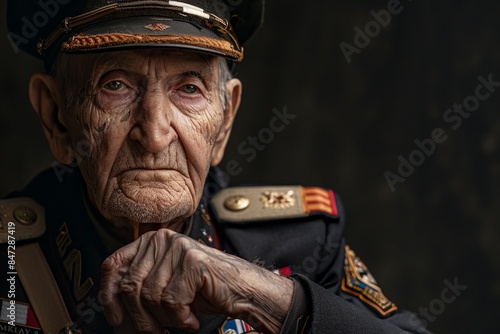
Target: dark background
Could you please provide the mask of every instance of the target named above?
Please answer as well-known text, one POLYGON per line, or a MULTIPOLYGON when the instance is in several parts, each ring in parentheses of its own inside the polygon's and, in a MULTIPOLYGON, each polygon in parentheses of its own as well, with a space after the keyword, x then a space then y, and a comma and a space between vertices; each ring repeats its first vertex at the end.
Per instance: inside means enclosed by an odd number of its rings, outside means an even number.
MULTIPOLYGON (((357 0, 324 2, 268 1, 265 27, 247 45, 245 62, 238 66, 238 77, 244 81, 244 99, 223 166, 230 160, 238 161, 242 169, 230 178, 232 184, 249 183, 296 184, 331 187, 342 196, 348 215, 347 239, 351 246, 364 261, 378 280, 386 295, 400 306, 418 312, 419 308, 432 308, 434 313, 428 327, 437 333, 498 333, 500 285, 499 247, 500 189, 500 117, 498 113, 500 87, 456 129, 442 120, 446 110, 474 94, 480 76, 500 82, 499 62, 500 58, 500 1, 401 0, 402 10, 357 54, 352 54, 349 65, 339 46, 342 41, 354 45, 355 27, 365 30, 365 25, 374 19, 370 12, 387 9, 388 1, 357 0), (397 173, 400 155, 407 159, 417 147, 414 141, 428 139, 435 128, 442 128, 447 136, 413 173, 391 191, 384 176, 385 171, 397 173), (286 107, 288 113, 296 116, 284 130, 274 135, 252 161, 248 162, 249 154, 242 154, 237 147, 270 125, 274 108, 281 110, 286 107), (446 280, 468 286, 452 303, 444 304, 440 301, 446 280)), ((52 162, 39 124, 29 105, 26 90, 29 73, 41 67, 27 56, 13 52, 2 23, 0 43, 2 50, 0 136, 0 196, 21 187, 37 172, 52 162)), ((1 17, 4 17, 5 3, 1 4, 1 17)))

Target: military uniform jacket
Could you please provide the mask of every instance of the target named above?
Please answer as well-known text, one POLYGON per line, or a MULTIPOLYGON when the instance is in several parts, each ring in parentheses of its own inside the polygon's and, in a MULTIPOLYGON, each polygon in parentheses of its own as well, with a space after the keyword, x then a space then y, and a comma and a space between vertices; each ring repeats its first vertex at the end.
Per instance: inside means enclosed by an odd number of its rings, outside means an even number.
MULTIPOLYGON (((197 211, 190 220, 186 234, 198 241, 236 255, 249 261, 255 261, 283 276, 292 278, 296 287, 293 304, 282 333, 428 333, 416 316, 409 312, 400 309, 385 296, 364 264, 348 246, 344 239, 345 216, 339 197, 330 190, 295 186, 285 187, 258 187, 226 188, 217 169, 212 169, 207 179, 205 193, 197 211)), ((7 234, 9 224, 22 227, 22 219, 45 219, 45 232, 36 238, 23 238, 28 240, 16 240, 16 246, 38 242, 49 265, 72 321, 72 329, 84 333, 114 333, 106 323, 99 300, 100 265, 111 252, 102 240, 96 226, 102 218, 86 201, 82 179, 77 169, 61 178, 51 169, 40 173, 23 191, 14 193, 0 202, 3 237, 7 234), (43 210, 28 211, 39 205, 43 210)), ((47 333, 41 327, 36 310, 44 305, 35 305, 26 294, 26 288, 16 274, 7 276, 16 281, 3 279, 0 284, 2 307, 0 319, 0 333, 47 333), (12 301, 16 303, 15 324, 9 316, 12 301)), ((243 321, 222 316, 200 316, 201 333, 233 334, 247 332, 252 328, 243 321)), ((6 242, 1 253, 3 269, 13 258, 6 242)), ((186 333, 181 330, 169 328, 168 333, 186 333)))

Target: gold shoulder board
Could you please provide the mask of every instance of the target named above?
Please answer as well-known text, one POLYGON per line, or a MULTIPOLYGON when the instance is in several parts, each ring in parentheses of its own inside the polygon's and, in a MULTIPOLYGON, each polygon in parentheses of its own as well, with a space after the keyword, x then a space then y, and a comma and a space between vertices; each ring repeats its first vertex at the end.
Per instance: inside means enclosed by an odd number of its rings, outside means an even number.
POLYGON ((333 216, 338 216, 338 211, 333 191, 315 187, 289 186, 267 186, 263 187, 257 186, 255 187, 232 187, 221 190, 211 201, 212 206, 220 221, 233 222, 258 221, 261 220, 295 218, 304 217, 314 213, 318 213, 333 216))
POLYGON ((33 239, 42 235, 45 231, 45 209, 32 199, 24 197, 0 200, 0 243, 3 244, 11 240, 19 241, 33 239))

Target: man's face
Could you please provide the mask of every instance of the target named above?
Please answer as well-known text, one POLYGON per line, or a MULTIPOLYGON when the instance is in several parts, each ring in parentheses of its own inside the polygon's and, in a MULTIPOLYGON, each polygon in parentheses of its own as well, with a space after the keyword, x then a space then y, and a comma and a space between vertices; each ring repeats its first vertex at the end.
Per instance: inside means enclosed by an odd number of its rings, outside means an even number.
POLYGON ((80 62, 88 57, 95 63, 91 74, 80 95, 70 109, 62 113, 63 122, 68 131, 71 145, 75 151, 83 145, 88 145, 88 153, 81 161, 79 166, 86 184, 89 197, 93 203, 106 218, 119 221, 168 223, 171 228, 179 230, 184 219, 194 213, 202 194, 204 182, 210 166, 219 164, 235 112, 225 113, 219 85, 219 60, 215 57, 208 57, 192 52, 171 52, 148 50, 134 51, 111 52, 99 57, 91 56, 76 56, 80 62))

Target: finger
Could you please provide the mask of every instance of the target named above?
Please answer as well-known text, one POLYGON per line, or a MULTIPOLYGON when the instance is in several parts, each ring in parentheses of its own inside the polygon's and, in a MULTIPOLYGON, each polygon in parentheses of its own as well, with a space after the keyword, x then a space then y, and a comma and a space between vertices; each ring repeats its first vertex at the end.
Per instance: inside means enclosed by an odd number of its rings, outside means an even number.
POLYGON ((161 298, 161 303, 165 313, 169 315, 169 318, 176 327, 179 327, 194 331, 198 330, 200 326, 199 322, 191 307, 196 295, 196 289, 191 286, 189 289, 184 287, 192 285, 190 284, 181 284, 184 288, 181 291, 179 285, 174 284, 171 288, 168 286, 161 298))
POLYGON ((146 308, 142 305, 141 294, 143 283, 149 275, 158 257, 162 257, 164 250, 161 245, 158 245, 154 242, 156 233, 153 232, 142 235, 139 239, 139 244, 137 253, 133 260, 130 264, 119 285, 120 289, 120 295, 130 317, 136 329, 141 333, 163 333, 162 326, 146 308))
POLYGON ((179 260, 182 256, 183 250, 171 245, 175 244, 177 239, 186 237, 182 235, 166 229, 162 229, 157 231, 151 239, 149 245, 154 251, 155 260, 147 278, 145 280, 143 286, 143 297, 148 300, 154 302, 155 298, 160 296, 170 279, 175 268, 178 266, 179 260), (177 248, 176 250, 171 250, 172 247, 177 248))
POLYGON ((101 267, 101 277, 100 290, 99 294, 106 319, 111 326, 118 326, 123 320, 125 312, 125 308, 120 296, 120 283, 125 272, 137 253, 139 241, 135 241, 132 243, 125 246, 108 257, 103 263, 101 267))
POLYGON ((155 236, 151 241, 151 245, 157 242, 162 244, 164 255, 157 260, 150 274, 143 284, 142 295, 144 303, 152 314, 165 326, 172 326, 186 328, 191 328, 182 321, 180 321, 167 307, 167 311, 163 306, 163 291, 168 285, 173 274, 178 271, 184 271, 180 264, 185 256, 187 250, 197 247, 197 243, 185 236, 169 230, 159 230, 155 236))
POLYGON ((174 272, 170 280, 161 297, 161 303, 163 308, 177 326, 191 330, 198 330, 200 325, 192 307, 193 302, 197 296, 197 292, 201 290, 204 284, 206 267, 203 264, 202 257, 207 255, 201 251, 192 250, 184 254, 182 261, 174 272))

